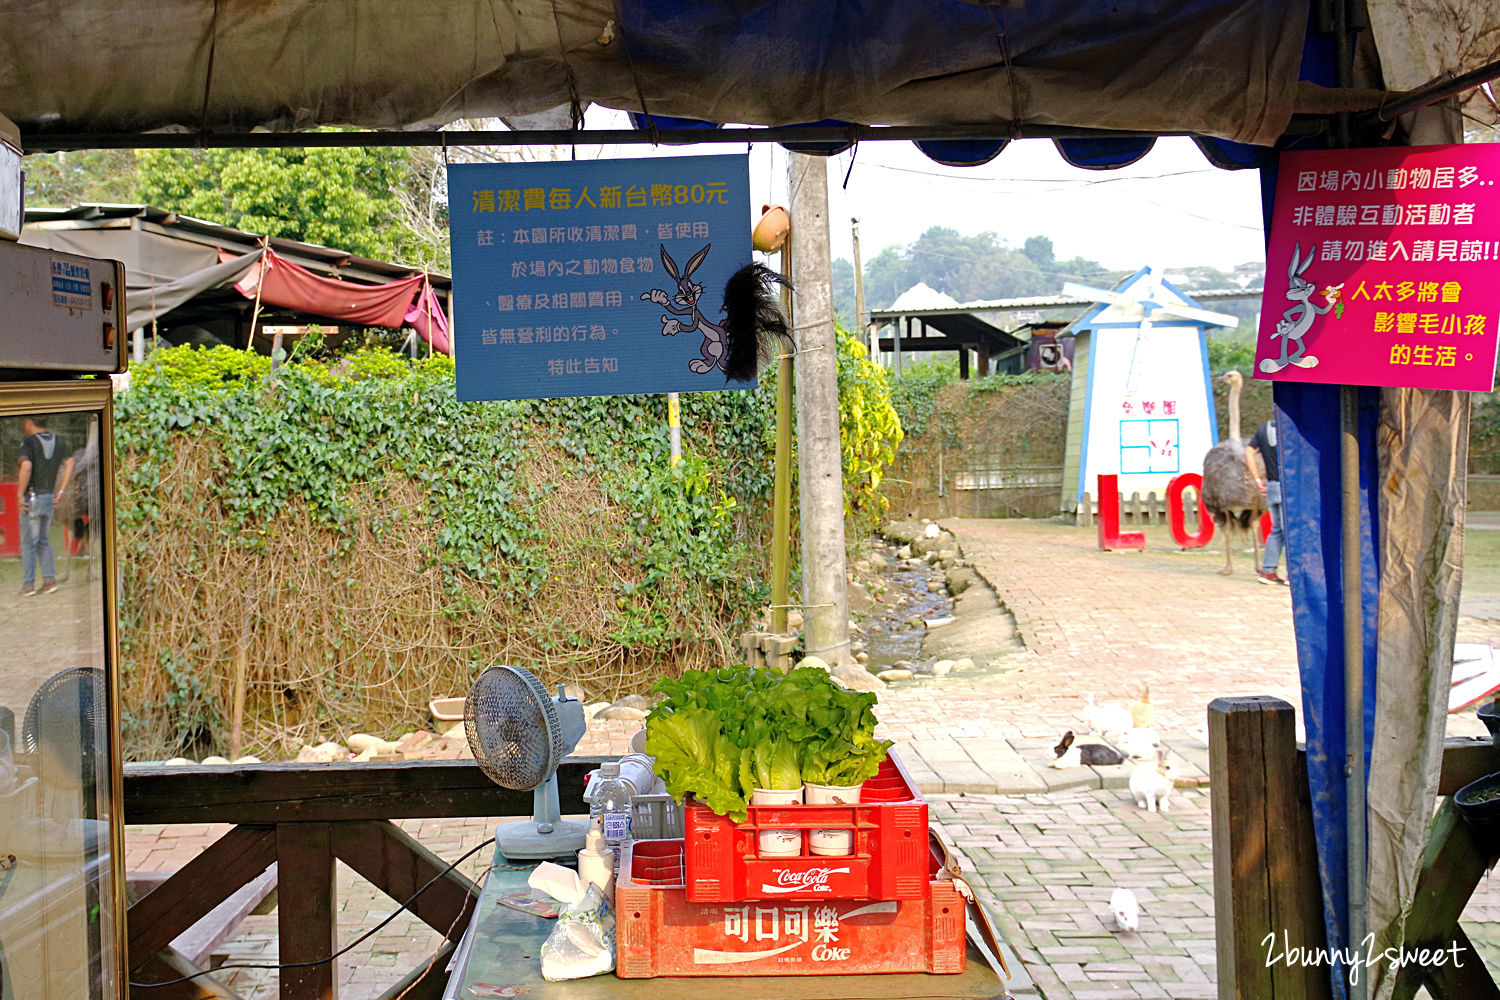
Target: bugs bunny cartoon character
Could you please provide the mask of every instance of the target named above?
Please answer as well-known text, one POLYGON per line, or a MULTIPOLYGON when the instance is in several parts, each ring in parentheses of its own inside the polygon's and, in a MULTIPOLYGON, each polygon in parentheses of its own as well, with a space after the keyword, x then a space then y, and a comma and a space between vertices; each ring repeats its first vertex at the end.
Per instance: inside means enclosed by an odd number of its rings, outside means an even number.
MULTIPOLYGON (((1303 337, 1309 332, 1316 317, 1327 313, 1333 306, 1332 296, 1325 294, 1329 304, 1320 307, 1310 301, 1316 286, 1302 276, 1316 257, 1316 247, 1310 248, 1308 257, 1303 261, 1300 257, 1300 243, 1294 245, 1294 253, 1289 265, 1287 298, 1293 302, 1278 322, 1274 335, 1281 341, 1281 355, 1278 359, 1266 358, 1261 361, 1260 370, 1268 374, 1275 373, 1290 365, 1306 368, 1315 367, 1319 361, 1316 357, 1304 355, 1303 337)), ((1337 289, 1331 289, 1335 296, 1337 289)))
POLYGON ((678 291, 669 298, 667 292, 657 289, 642 293, 640 297, 663 307, 675 316, 662 316, 662 336, 674 336, 679 333, 697 330, 704 338, 699 350, 702 357, 689 361, 689 369, 696 374, 704 374, 722 366, 726 353, 726 339, 723 327, 709 321, 702 313, 698 304, 704 291, 703 286, 692 281, 690 277, 706 258, 711 247, 710 243, 693 255, 680 272, 674 260, 663 244, 660 254, 665 269, 677 281, 678 291), (685 323, 675 317, 689 317, 691 322, 685 323))

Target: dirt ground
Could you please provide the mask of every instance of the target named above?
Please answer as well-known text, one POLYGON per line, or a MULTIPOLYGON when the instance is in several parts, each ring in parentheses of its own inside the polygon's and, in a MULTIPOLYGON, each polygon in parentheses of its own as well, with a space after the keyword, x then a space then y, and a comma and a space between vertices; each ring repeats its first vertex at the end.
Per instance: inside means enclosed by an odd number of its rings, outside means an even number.
POLYGON ((53 674, 77 666, 105 666, 103 642, 104 597, 102 580, 86 558, 63 559, 61 529, 53 529, 58 589, 55 593, 20 597, 22 566, 19 558, 0 559, 0 621, 5 623, 0 642, 0 709, 12 712, 18 734, 32 696, 53 674))

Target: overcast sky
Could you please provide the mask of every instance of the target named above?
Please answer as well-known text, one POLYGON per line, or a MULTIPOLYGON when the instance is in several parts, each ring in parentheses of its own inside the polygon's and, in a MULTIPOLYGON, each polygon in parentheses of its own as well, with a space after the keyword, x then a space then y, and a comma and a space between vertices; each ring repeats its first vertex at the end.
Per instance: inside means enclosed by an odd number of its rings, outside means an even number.
MULTIPOLYGON (((1085 257, 1113 270, 1133 270, 1148 264, 1174 268, 1206 264, 1226 270, 1242 263, 1264 261, 1258 171, 1226 171, 1213 167, 1187 138, 1161 138, 1139 162, 1118 170, 1085 170, 1066 163, 1050 140, 1030 139, 1013 142, 985 166, 952 169, 933 162, 909 142, 868 142, 828 160, 832 256, 852 260, 852 218, 858 217, 862 259, 867 262, 888 245, 908 245, 934 224, 949 227, 966 236, 992 231, 1016 247, 1035 234, 1051 238, 1057 258, 1085 257)), ((752 210, 766 202, 786 204, 787 152, 775 144, 757 144, 749 150, 752 210)), ((580 157, 729 154, 745 152, 744 145, 708 144, 679 147, 620 146, 607 150, 580 147, 580 157)), ((597 128, 628 128, 626 115, 591 107, 588 125, 597 128)))
MULTIPOLYGON (((1083 170, 1066 163, 1049 140, 1025 140, 1013 143, 985 166, 949 169, 930 160, 909 142, 865 143, 852 158, 848 152, 830 161, 830 234, 834 257, 852 258, 851 218, 858 217, 862 258, 867 261, 887 245, 909 243, 934 224, 952 228, 967 236, 990 230, 1017 247, 1033 234, 1051 238, 1058 258, 1082 256, 1117 270, 1133 270, 1148 263, 1173 267, 1207 264, 1225 269, 1264 257, 1257 172, 1214 169, 1188 139, 1163 139, 1135 165, 1112 171, 1083 170)), ((778 155, 770 170, 784 174, 785 155, 778 155)))

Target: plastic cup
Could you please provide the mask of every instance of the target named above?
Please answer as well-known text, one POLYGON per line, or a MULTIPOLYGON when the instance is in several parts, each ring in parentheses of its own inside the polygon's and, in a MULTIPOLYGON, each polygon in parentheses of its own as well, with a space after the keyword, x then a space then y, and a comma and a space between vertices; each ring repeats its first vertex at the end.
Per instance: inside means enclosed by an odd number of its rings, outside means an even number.
MULTIPOLYGON (((809 849, 812 854, 822 856, 847 856, 853 853, 853 828, 828 828, 809 830, 809 849)), ((857 804, 860 800, 861 785, 835 786, 806 783, 804 787, 806 804, 857 804)))
MULTIPOLYGON (((758 836, 758 854, 763 857, 783 857, 800 855, 802 850, 802 831, 797 829, 761 829, 758 836)), ((803 788, 786 790, 774 789, 753 789, 750 801, 751 805, 782 805, 801 804, 803 800, 803 788)))

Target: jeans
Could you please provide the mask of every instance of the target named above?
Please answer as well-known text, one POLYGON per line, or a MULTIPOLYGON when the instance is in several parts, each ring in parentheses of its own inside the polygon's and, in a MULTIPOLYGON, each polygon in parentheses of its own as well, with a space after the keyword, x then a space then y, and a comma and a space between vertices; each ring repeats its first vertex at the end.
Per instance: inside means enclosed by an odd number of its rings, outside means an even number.
POLYGON ((50 540, 50 532, 53 516, 54 495, 50 493, 34 493, 27 498, 27 509, 21 520, 21 542, 23 577, 22 590, 34 589, 38 557, 40 557, 43 581, 52 581, 55 576, 54 556, 50 540))
POLYGON ((1284 543, 1282 512, 1282 499, 1279 481, 1272 480, 1267 482, 1266 499, 1271 519, 1272 527, 1265 541, 1262 563, 1262 572, 1272 573, 1276 571, 1284 543))

